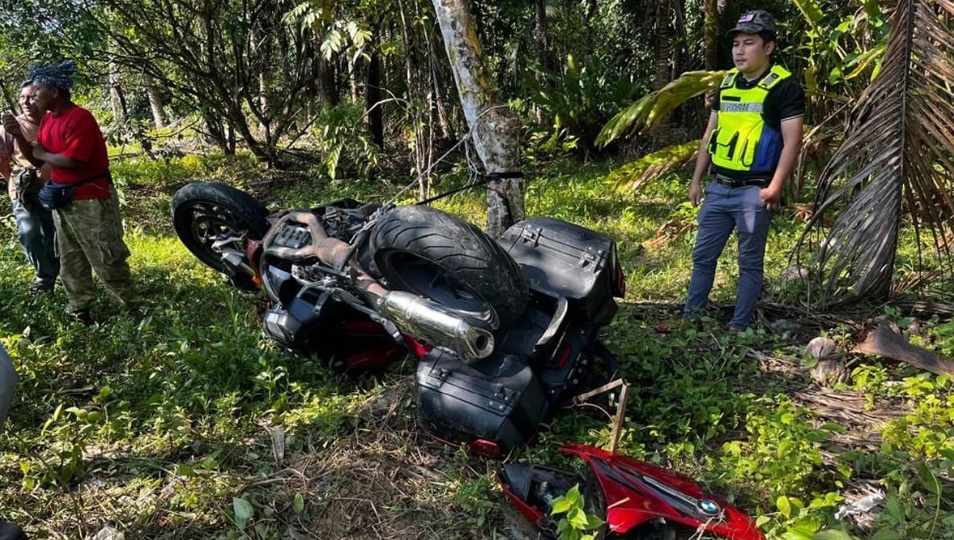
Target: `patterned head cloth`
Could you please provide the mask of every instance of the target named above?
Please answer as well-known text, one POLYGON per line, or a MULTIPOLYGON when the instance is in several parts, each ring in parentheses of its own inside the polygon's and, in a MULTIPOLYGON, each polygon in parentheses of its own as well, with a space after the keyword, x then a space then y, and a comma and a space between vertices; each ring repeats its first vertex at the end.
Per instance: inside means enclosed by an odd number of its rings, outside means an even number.
POLYGON ((72 76, 77 70, 76 63, 72 60, 66 60, 57 65, 51 66, 34 66, 29 69, 29 75, 33 82, 45 84, 49 86, 65 90, 70 90, 72 85, 72 76))

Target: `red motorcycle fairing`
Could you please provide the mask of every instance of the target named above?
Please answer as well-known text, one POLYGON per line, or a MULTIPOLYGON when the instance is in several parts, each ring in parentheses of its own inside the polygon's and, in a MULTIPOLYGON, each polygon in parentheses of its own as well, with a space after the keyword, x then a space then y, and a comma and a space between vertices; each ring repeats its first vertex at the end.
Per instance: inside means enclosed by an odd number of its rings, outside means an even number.
MULTIPOLYGON (((587 476, 536 466, 524 470, 525 466, 514 465, 502 466, 498 474, 507 496, 528 520, 541 528, 542 534, 547 535, 550 528, 548 499, 561 495, 574 484, 580 484, 589 512, 601 513, 609 532, 620 538, 640 538, 649 531, 657 532, 660 526, 690 532, 700 530, 731 540, 765 540, 752 518, 735 508, 722 498, 707 493, 691 479, 675 472, 644 462, 588 446, 572 444, 561 447, 561 452, 584 459, 589 466, 587 476)), ((677 538, 675 531, 668 538, 677 538)))

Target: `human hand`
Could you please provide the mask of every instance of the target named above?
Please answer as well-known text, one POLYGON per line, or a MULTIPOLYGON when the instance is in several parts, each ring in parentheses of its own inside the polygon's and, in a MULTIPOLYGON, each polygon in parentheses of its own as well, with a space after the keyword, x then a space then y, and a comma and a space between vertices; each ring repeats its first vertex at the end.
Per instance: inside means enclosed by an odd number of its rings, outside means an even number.
POLYGON ((765 206, 768 211, 778 210, 781 206, 781 189, 771 186, 761 189, 759 195, 765 206))
POLYGON ((701 186, 701 181, 693 179, 690 184, 688 193, 689 199, 693 206, 698 206, 701 202, 703 192, 701 186))
POLYGON ((19 123, 14 115, 9 111, 3 111, 2 116, 2 124, 5 130, 11 135, 15 135, 20 133, 20 127, 19 123))

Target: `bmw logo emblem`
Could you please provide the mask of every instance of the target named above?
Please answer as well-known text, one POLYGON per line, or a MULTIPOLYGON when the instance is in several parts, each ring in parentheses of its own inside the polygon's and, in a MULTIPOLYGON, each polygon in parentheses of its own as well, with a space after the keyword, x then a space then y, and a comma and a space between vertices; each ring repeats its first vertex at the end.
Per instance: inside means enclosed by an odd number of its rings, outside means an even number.
POLYGON ((698 500, 697 506, 699 510, 703 513, 707 515, 717 515, 721 511, 721 507, 714 501, 708 499, 698 500))

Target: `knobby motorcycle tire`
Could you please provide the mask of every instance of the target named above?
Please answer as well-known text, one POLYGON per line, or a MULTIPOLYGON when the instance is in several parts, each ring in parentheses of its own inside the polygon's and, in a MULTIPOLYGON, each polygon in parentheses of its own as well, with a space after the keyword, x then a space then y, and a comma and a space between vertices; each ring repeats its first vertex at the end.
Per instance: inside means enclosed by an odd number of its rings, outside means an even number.
POLYGON ((211 245, 215 237, 230 233, 234 233, 256 240, 262 239, 269 229, 268 210, 254 197, 233 187, 216 182, 204 181, 188 184, 177 191, 173 197, 172 208, 174 228, 182 243, 202 262, 217 271, 228 275, 236 286, 247 288, 254 287, 249 276, 241 273, 236 274, 222 260, 219 254, 212 250, 211 245))
POLYGON ((470 322, 492 330, 511 325, 526 311, 529 295, 528 285, 519 266, 495 241, 478 228, 444 212, 425 206, 405 206, 395 208, 382 216, 371 232, 370 243, 372 258, 377 269, 386 280, 388 288, 410 292, 429 298, 458 313, 470 322))

